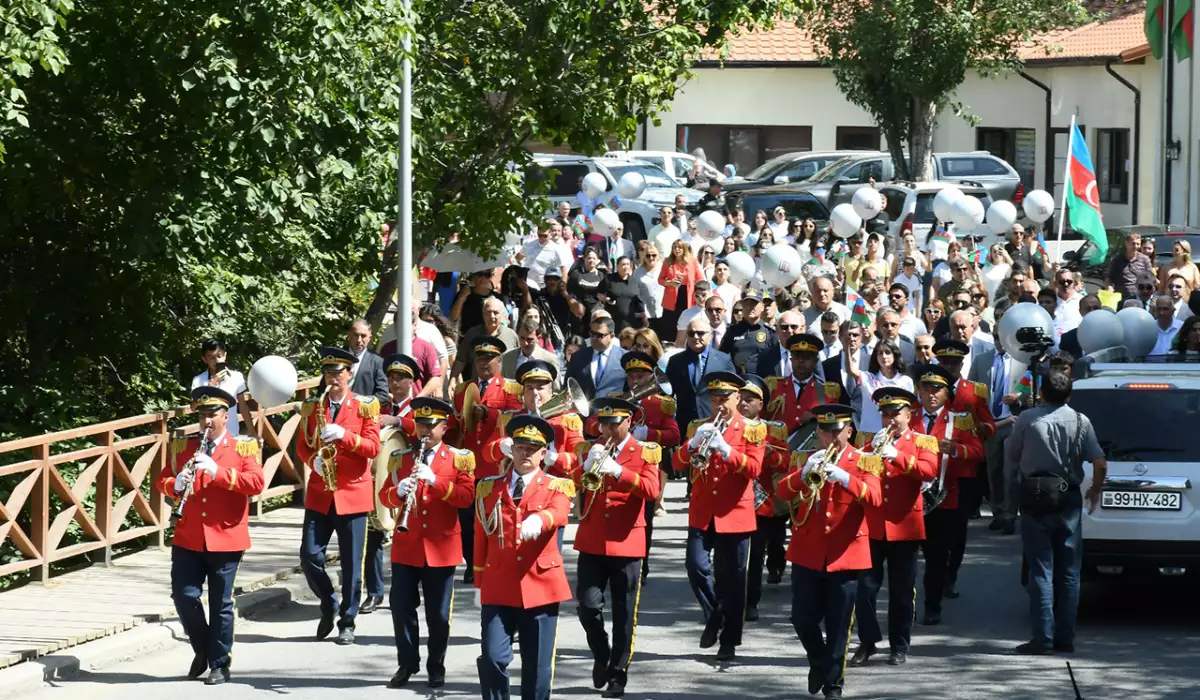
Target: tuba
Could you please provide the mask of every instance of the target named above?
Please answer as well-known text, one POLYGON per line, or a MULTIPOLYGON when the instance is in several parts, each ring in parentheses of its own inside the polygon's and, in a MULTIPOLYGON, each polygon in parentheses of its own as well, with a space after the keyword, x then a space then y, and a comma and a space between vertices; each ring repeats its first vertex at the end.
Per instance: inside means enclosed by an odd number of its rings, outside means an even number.
POLYGON ((578 413, 582 416, 587 416, 589 409, 588 399, 574 378, 568 378, 565 386, 560 392, 550 397, 545 403, 538 407, 537 415, 544 419, 549 419, 572 412, 578 413))

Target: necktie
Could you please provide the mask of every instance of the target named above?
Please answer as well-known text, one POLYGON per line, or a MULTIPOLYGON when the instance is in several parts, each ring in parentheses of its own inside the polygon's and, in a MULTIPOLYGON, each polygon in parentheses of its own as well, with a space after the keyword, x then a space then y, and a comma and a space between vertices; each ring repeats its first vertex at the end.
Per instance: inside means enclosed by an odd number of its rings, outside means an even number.
POLYGON ((925 417, 926 425, 926 434, 932 434, 933 425, 936 419, 936 415, 927 413, 925 417))
POLYGON ((215 443, 209 439, 204 442, 204 454, 211 456, 215 448, 215 443))
POLYGON ((334 402, 330 401, 330 420, 335 421, 341 406, 341 402, 334 402))
POLYGON ((784 349, 782 352, 782 357, 780 363, 780 372, 779 376, 792 376, 792 369, 790 359, 790 353, 784 349))
POLYGON ((513 489, 512 499, 515 504, 519 504, 522 497, 525 486, 525 482, 522 476, 518 475, 513 489))
POLYGON ((600 384, 601 378, 605 371, 606 353, 605 351, 601 351, 597 357, 597 362, 596 373, 594 379, 594 387, 598 387, 600 384))
POLYGON ((490 380, 481 378, 478 383, 479 383, 479 391, 481 398, 486 391, 489 381, 490 380))
POLYGON ((992 390, 992 413, 995 418, 1001 415, 1003 404, 1003 394, 1007 386, 1007 379, 1005 375, 1006 368, 1006 364, 1003 353, 996 356, 996 364, 993 369, 993 374, 994 380, 992 390))

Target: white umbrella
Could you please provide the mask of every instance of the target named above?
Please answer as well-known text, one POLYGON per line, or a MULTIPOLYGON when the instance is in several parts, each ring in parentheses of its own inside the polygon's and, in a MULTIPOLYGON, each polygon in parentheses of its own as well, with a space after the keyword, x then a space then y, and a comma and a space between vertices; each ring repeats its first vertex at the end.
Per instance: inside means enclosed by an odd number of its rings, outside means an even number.
POLYGON ((433 252, 420 263, 422 267, 429 268, 439 272, 453 272, 457 271, 467 273, 499 267, 506 267, 509 263, 509 254, 507 250, 501 250, 491 257, 485 258, 476 253, 462 248, 456 244, 451 243, 433 252))

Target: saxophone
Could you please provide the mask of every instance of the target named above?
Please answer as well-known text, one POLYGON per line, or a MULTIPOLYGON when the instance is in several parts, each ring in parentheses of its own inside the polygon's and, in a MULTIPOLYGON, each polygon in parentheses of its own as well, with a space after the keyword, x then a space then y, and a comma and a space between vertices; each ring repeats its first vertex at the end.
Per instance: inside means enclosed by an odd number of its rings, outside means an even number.
POLYGON ((327 385, 317 403, 315 434, 307 436, 307 444, 310 449, 317 449, 317 454, 323 461, 322 475, 326 491, 331 493, 337 490, 337 479, 336 460, 338 451, 336 445, 323 441, 320 436, 327 424, 325 409, 325 403, 331 387, 327 385))

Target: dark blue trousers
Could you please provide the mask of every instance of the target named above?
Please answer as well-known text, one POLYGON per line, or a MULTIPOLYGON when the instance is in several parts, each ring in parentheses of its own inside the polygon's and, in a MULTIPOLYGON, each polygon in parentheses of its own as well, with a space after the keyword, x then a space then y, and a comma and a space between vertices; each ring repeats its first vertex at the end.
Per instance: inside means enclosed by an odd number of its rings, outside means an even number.
POLYGON ((769 573, 782 572, 786 566, 786 543, 788 516, 766 516, 756 515, 757 528, 750 541, 747 587, 747 608, 756 608, 761 600, 764 564, 769 573))
POLYGON ((548 700, 552 690, 559 603, 555 603, 528 609, 484 604, 481 609, 481 640, 482 654, 477 661, 482 696, 483 700, 507 700, 510 696, 510 678, 507 668, 513 659, 512 643, 514 634, 519 632, 521 660, 521 700, 548 700))
POLYGON ((925 561, 925 570, 923 579, 926 612, 941 613, 944 593, 947 584, 954 582, 957 571, 957 565, 953 560, 955 544, 961 538, 962 546, 965 551, 965 545, 968 514, 961 508, 952 509, 938 508, 925 515, 926 538, 920 545, 925 561))
POLYGON ((336 610, 339 614, 338 629, 353 628, 361 602, 362 572, 366 535, 367 513, 340 515, 336 513, 336 506, 331 504, 329 513, 325 514, 306 509, 303 524, 300 556, 302 568, 309 587, 319 600, 322 616, 333 615, 336 610), (339 559, 341 570, 341 604, 325 568, 326 548, 335 531, 338 536, 339 559))
POLYGON ((853 619, 859 571, 822 572, 792 564, 792 608, 791 619, 795 630, 804 648, 811 668, 822 670, 825 681, 824 689, 842 688, 847 651, 853 619), (821 627, 823 621, 825 630, 823 635, 821 627))
POLYGON ((876 645, 883 640, 877 617, 877 598, 883 582, 886 563, 887 584, 889 593, 888 610, 888 639, 891 650, 908 652, 915 613, 915 586, 918 563, 918 552, 920 541, 888 541, 871 539, 872 569, 863 572, 858 581, 856 609, 859 639, 863 644, 876 645))
POLYGON ((175 608, 195 654, 204 655, 210 668, 229 666, 234 629, 233 592, 236 574, 243 552, 198 552, 175 546, 172 550, 171 585, 175 608), (200 599, 206 582, 208 586, 208 601, 209 613, 207 618, 200 599))
POLYGON ((608 678, 619 680, 623 685, 627 678, 627 671, 632 657, 638 602, 641 582, 640 575, 642 562, 640 558, 599 555, 580 552, 578 558, 576 598, 579 602, 578 614, 594 659, 608 662, 608 678), (613 628, 611 642, 604 624, 605 588, 609 591, 613 628))
POLYGON ((708 529, 688 528, 685 566, 691 587, 701 607, 706 625, 720 630, 719 640, 720 646, 737 646, 741 644, 746 598, 746 575, 751 533, 717 533, 711 523, 708 529))
POLYGON ((386 533, 382 531, 368 530, 366 537, 366 541, 364 561, 364 578, 367 596, 374 598, 383 598, 385 594, 384 567, 384 544, 386 533))
POLYGON ((473 572, 474 542, 475 506, 459 509, 460 535, 461 542, 468 573, 473 572))
POLYGON ((424 594, 429 654, 427 665, 429 677, 445 677, 444 663, 449 638, 453 601, 453 586, 456 567, 416 567, 393 563, 390 603, 397 649, 398 667, 415 673, 419 670, 420 654, 420 632, 417 612, 424 594))

